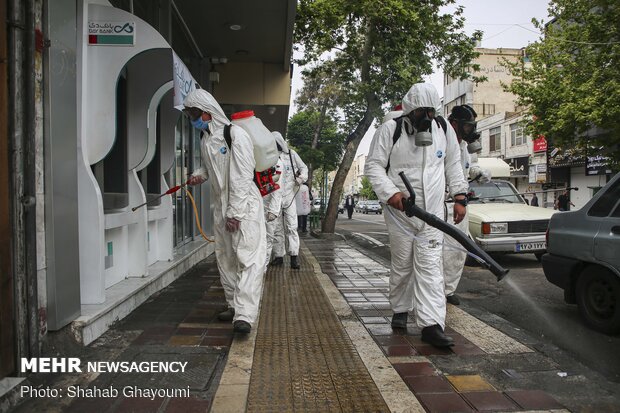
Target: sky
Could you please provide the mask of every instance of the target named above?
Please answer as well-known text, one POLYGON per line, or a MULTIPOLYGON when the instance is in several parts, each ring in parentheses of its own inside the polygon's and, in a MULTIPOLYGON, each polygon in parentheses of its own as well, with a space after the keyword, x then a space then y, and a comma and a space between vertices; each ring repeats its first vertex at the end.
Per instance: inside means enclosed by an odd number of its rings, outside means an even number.
MULTIPOLYGON (((539 34, 531 22, 532 18, 547 20, 547 8, 548 2, 544 0, 457 0, 455 5, 446 8, 445 13, 454 10, 457 5, 462 5, 464 9, 465 25, 464 29, 466 33, 471 34, 476 30, 484 31, 481 47, 490 48, 519 48, 524 47, 540 38, 539 34)), ((302 87, 301 69, 295 65, 293 74, 291 104, 289 116, 293 115, 296 111, 294 100, 298 90, 302 87)), ((437 67, 433 74, 425 77, 425 81, 435 84, 440 96, 443 96, 443 72, 437 67)), ((361 142, 356 155, 367 154, 375 129, 371 127, 361 142)))

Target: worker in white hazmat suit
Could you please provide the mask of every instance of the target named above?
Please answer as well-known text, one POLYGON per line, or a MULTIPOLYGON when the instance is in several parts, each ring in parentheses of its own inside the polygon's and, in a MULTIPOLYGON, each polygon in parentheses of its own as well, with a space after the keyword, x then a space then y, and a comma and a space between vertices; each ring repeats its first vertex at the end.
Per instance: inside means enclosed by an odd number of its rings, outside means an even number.
POLYGON ((282 196, 285 179, 283 175, 283 163, 281 159, 278 159, 276 166, 276 172, 279 177, 277 183, 280 187, 280 189, 274 191, 263 197, 264 208, 266 223, 266 232, 267 240, 266 249, 265 270, 269 263, 274 243, 276 242, 276 232, 278 227, 278 223, 281 219, 282 209, 282 196))
POLYGON ((278 224, 278 228, 276 232, 276 242, 273 247, 275 256, 270 265, 283 265, 283 258, 286 253, 286 243, 288 247, 288 252, 291 258, 290 265, 292 269, 300 269, 300 264, 298 258, 300 244, 299 237, 297 230, 297 215, 295 199, 295 195, 299 188, 307 179, 308 175, 308 171, 307 167, 296 152, 286 144, 281 134, 277 132, 273 132, 275 137, 283 166, 283 174, 284 184, 280 187, 283 191, 282 196, 282 218, 278 224))
POLYGON ((214 215, 215 253, 221 281, 229 308, 217 316, 224 321, 233 321, 234 331, 241 333, 249 333, 257 316, 265 266, 266 244, 266 233, 262 199, 259 190, 253 180, 255 165, 252 140, 241 127, 235 126, 230 127, 230 143, 225 136, 225 126, 231 124, 214 97, 204 90, 199 89, 190 93, 184 100, 185 112, 192 121, 192 125, 204 132, 201 142, 202 159, 205 166, 193 172, 189 184, 199 184, 210 178, 214 205, 214 215))
MULTIPOLYGON (((477 164, 477 152, 481 147, 478 141, 480 137, 476 130, 476 120, 477 115, 474 109, 468 105, 460 105, 453 108, 448 118, 450 124, 456 133, 461 153, 461 166, 465 177, 469 180, 475 180, 481 183, 486 183, 490 181, 491 175, 489 171, 481 169, 477 164)), ((467 255, 462 246, 453 238, 447 235, 444 237, 443 264, 446 298, 448 303, 455 305, 461 304, 459 298, 455 293, 463 271, 467 255)), ((467 212, 464 219, 455 226, 468 235, 469 223, 467 212)), ((454 222, 451 206, 452 202, 446 202, 446 221, 450 223, 454 222)))
POLYGON ((384 215, 390 239, 391 259, 390 287, 389 298, 393 313, 392 328, 406 328, 408 313, 414 309, 417 324, 422 330, 422 340, 438 347, 452 346, 453 340, 444 333, 446 309, 441 261, 443 232, 417 219, 405 216, 403 200, 410 196, 398 174, 403 171, 414 188, 416 205, 430 213, 444 218, 444 192, 447 183, 451 194, 457 201, 454 205, 455 221, 460 222, 465 214, 466 195, 468 188, 460 163, 460 151, 454 131, 450 128, 443 129, 442 122, 434 118, 439 96, 433 85, 421 83, 413 85, 402 100, 404 118, 399 123, 395 120, 390 120, 379 127, 374 135, 365 167, 365 174, 369 179, 380 201, 387 204, 384 215), (395 134, 398 124, 400 134, 395 134))

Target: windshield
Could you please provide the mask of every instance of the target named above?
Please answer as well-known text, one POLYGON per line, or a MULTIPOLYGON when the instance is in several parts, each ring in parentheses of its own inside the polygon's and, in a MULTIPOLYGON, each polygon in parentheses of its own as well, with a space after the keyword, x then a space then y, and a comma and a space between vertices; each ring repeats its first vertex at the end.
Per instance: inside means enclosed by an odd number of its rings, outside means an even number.
POLYGON ((379 205, 379 201, 367 201, 367 204, 370 205, 379 205))
POLYGON ((516 203, 521 204, 525 203, 521 196, 517 194, 517 192, 514 187, 510 183, 503 181, 492 181, 488 183, 482 184, 473 181, 470 185, 470 191, 472 195, 471 203, 516 203))

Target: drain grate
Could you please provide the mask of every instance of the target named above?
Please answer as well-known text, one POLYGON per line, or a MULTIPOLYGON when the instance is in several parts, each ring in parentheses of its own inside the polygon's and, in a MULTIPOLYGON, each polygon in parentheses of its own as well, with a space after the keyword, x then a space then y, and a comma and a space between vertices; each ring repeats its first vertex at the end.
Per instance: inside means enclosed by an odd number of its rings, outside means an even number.
POLYGON ((266 275, 261 310, 259 328, 257 333, 248 401, 248 412, 389 412, 388 408, 315 277, 311 266, 301 257, 302 270, 292 271, 285 265, 281 267, 270 267, 266 275))

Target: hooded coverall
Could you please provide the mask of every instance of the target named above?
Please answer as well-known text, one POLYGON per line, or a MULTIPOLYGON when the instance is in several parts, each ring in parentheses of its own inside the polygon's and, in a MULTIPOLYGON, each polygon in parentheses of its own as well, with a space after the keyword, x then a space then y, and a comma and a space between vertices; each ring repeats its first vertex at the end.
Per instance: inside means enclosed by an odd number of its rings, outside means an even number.
MULTIPOLYGON (((411 127, 409 118, 404 118, 401 136, 394 146, 393 137, 397 122, 391 120, 381 125, 374 135, 364 170, 381 202, 386 203, 397 192, 408 193, 398 174, 403 170, 415 192, 417 206, 443 219, 444 215, 444 195, 447 182, 451 196, 467 193, 468 185, 463 175, 457 138, 452 128, 448 128, 448 137, 434 119, 431 127, 433 142, 430 146, 420 147, 415 146, 413 135, 408 135, 407 129, 411 127), (388 160, 390 167, 387 172, 388 160)), ((389 300, 394 313, 415 311, 417 325, 422 328, 437 324, 445 328, 446 303, 442 270, 442 247, 436 243, 443 241, 443 232, 416 218, 410 218, 400 211, 386 204, 385 217, 390 239, 391 265, 389 300), (414 236, 432 241, 414 240, 414 236)), ((431 84, 415 84, 403 98, 403 113, 407 114, 417 108, 425 107, 436 108, 439 104, 439 95, 431 84)))
POLYGON ((252 324, 257 316, 265 267, 266 243, 266 232, 262 198, 258 189, 253 181, 255 164, 252 141, 246 132, 238 126, 231 126, 231 147, 229 148, 224 137, 224 126, 231 123, 213 96, 201 88, 190 93, 184 101, 184 106, 198 108, 210 114, 212 119, 201 141, 202 160, 206 168, 201 168, 193 173, 210 179, 214 204, 215 253, 221 281, 228 305, 235 310, 234 321, 242 320, 252 324), (232 233, 225 230, 226 222, 230 217, 240 221, 240 229, 232 233))
POLYGON ((308 174, 308 170, 305 164, 294 150, 288 147, 280 134, 274 131, 277 141, 283 149, 280 153, 280 159, 283 165, 283 175, 284 183, 281 187, 282 192, 282 219, 278 221, 278 228, 276 232, 276 242, 273 247, 275 257, 282 257, 286 254, 285 247, 285 233, 288 243, 288 252, 290 256, 298 256, 300 247, 299 236, 297 230, 297 217, 296 204, 294 198, 300 185, 307 180, 308 174))
MULTIPOLYGON (((464 267, 467 255, 462 246, 452 237, 445 235, 444 241, 443 258, 443 265, 445 285, 445 293, 446 297, 454 294, 460 281, 464 267)), ((481 169, 477 164, 478 157, 477 154, 469 154, 467 147, 468 143, 464 141, 460 141, 461 161, 464 176, 470 180, 478 179, 479 183, 485 183, 490 181, 491 175, 489 171, 481 169)), ((454 224, 452 203, 446 203, 446 221, 454 225, 464 233, 469 235, 469 216, 467 212, 462 221, 458 224, 454 224)))
POLYGON ((282 206, 282 200, 283 188, 285 180, 282 161, 279 158, 275 168, 281 172, 280 177, 277 183, 281 188, 263 197, 266 225, 267 246, 266 249, 266 258, 265 269, 269 265, 270 259, 273 246, 276 241, 275 237, 278 224, 281 218, 282 206))

